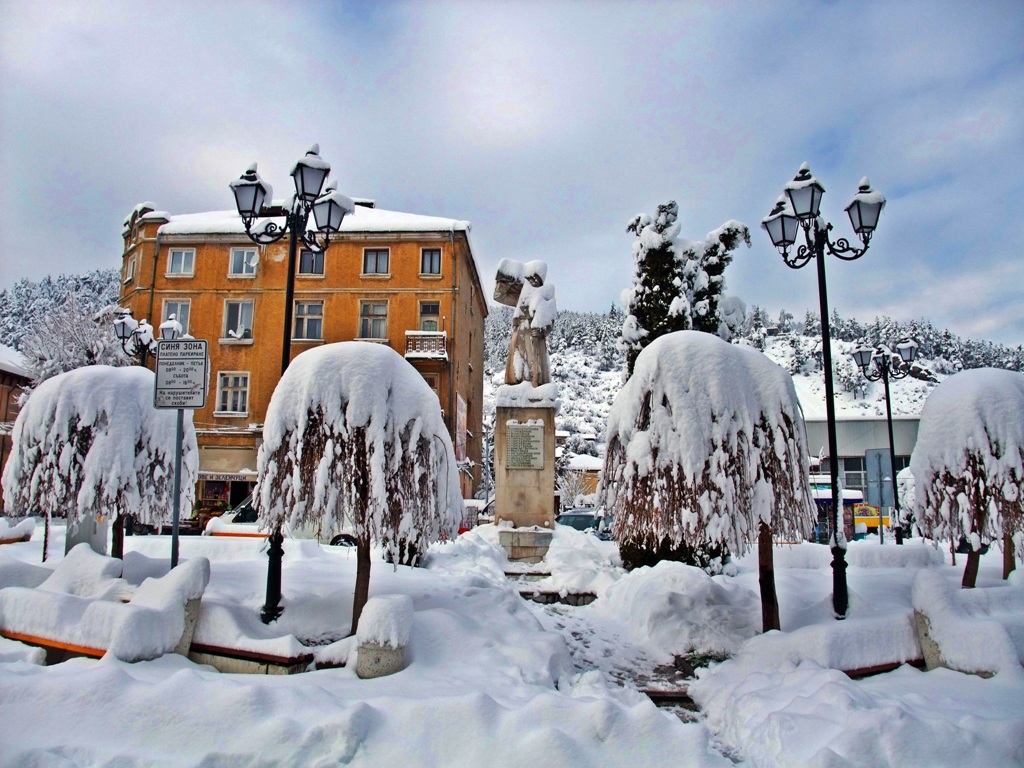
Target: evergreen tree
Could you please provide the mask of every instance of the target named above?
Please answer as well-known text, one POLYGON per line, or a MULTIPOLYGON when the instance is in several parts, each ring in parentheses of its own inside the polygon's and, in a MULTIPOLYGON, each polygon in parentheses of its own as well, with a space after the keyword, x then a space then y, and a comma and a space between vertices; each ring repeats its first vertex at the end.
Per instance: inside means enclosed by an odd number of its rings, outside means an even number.
POLYGON ((635 216, 626 229, 637 237, 633 245, 634 273, 633 287, 624 294, 627 313, 622 329, 622 345, 626 355, 627 377, 632 374, 636 356, 653 340, 667 333, 688 329, 690 325, 690 311, 684 283, 683 265, 678 258, 674 242, 679 232, 678 218, 678 206, 674 200, 658 207, 657 215, 653 218, 646 214, 635 216))
POLYGON ((731 221, 709 234, 702 245, 692 245, 684 250, 683 254, 687 261, 688 270, 693 272, 692 282, 693 292, 691 304, 692 328, 724 337, 719 303, 725 290, 724 270, 732 261, 733 253, 741 241, 750 247, 750 234, 747 226, 735 221, 731 221))

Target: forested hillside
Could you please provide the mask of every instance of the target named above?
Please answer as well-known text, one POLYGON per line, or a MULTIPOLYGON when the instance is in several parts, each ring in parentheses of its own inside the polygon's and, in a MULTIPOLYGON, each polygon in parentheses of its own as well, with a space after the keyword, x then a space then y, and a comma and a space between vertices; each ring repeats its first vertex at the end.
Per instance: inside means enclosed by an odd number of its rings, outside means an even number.
POLYGON ((21 350, 21 343, 35 323, 45 321, 48 314, 56 307, 65 303, 69 294, 73 295, 79 307, 85 312, 96 311, 108 305, 116 303, 119 295, 119 272, 115 269, 91 271, 83 274, 62 274, 55 277, 49 276, 38 282, 21 279, 12 288, 0 291, 0 343, 21 350))

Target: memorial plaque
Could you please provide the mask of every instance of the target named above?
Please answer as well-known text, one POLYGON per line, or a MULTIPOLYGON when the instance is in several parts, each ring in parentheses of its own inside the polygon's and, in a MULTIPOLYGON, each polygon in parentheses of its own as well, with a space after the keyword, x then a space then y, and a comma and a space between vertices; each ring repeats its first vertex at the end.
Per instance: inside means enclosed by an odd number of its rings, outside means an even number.
POLYGON ((544 446, 544 424, 513 424, 506 424, 507 433, 506 458, 506 468, 511 469, 520 469, 541 470, 545 467, 544 446))

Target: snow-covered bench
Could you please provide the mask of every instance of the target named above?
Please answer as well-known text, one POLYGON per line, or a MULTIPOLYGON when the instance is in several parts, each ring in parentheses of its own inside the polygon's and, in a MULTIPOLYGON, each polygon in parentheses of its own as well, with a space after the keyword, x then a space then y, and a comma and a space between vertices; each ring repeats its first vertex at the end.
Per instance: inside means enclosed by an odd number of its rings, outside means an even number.
POLYGON ((209 581, 210 565, 206 558, 191 558, 161 578, 149 578, 136 588, 120 578, 121 561, 94 553, 86 544, 80 544, 71 551, 46 580, 34 588, 14 586, 0 589, 0 636, 46 648, 48 662, 58 661, 71 655, 84 655, 98 658, 109 652, 125 662, 152 659, 169 652, 188 653, 202 595, 209 581))
POLYGON ((13 525, 5 518, 0 518, 0 545, 22 542, 26 542, 30 540, 35 528, 35 520, 32 518, 27 518, 13 525))
POLYGON ((940 573, 926 568, 916 576, 912 590, 912 598, 917 628, 928 669, 943 667, 984 676, 1000 673, 1024 674, 1024 584, 1020 578, 1004 586, 963 590, 950 582, 940 573))

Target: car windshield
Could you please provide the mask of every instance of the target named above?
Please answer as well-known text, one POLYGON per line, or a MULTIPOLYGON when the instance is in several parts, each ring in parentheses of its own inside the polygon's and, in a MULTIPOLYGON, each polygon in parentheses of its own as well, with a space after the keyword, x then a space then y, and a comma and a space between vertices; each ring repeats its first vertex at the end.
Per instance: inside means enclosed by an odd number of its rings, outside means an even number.
POLYGON ((578 514, 564 514, 557 519, 558 523, 572 527, 577 530, 584 531, 597 527, 597 521, 594 515, 590 514, 576 513, 578 514))

